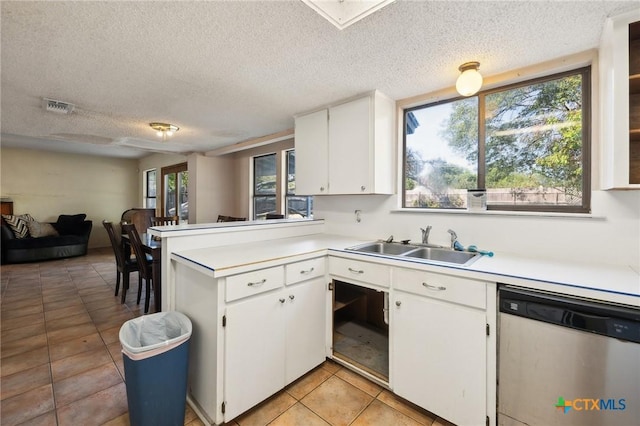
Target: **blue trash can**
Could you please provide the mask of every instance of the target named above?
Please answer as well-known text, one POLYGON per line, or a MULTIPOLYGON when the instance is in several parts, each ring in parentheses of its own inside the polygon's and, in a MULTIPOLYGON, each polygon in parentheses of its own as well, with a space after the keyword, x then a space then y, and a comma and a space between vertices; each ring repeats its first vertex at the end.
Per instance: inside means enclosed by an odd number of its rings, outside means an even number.
POLYGON ((173 311, 145 315, 125 322, 118 333, 122 349, 125 373, 125 380, 130 422, 131 426, 183 425, 186 403, 189 350, 189 341, 192 331, 191 321, 183 313, 173 311))

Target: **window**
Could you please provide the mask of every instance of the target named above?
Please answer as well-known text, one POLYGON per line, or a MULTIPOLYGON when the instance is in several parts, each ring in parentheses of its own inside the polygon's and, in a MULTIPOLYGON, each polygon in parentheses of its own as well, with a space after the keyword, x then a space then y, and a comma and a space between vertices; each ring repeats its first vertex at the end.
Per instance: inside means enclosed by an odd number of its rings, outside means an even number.
POLYGON ((277 184, 276 175, 276 153, 259 156, 253 158, 253 169, 254 173, 253 186, 253 219, 265 219, 267 214, 277 212, 276 193, 277 184))
POLYGON ((286 169, 287 181, 286 185, 285 210, 287 218, 300 218, 311 217, 312 213, 312 209, 313 197, 309 196, 295 196, 295 150, 286 151, 286 169))
POLYGON ((497 210, 546 211, 584 213, 590 210, 590 67, 481 92, 473 97, 445 101, 411 108, 404 111, 404 153, 403 208, 466 209, 466 193, 468 189, 482 188, 487 190, 487 208, 497 210))
POLYGON ((156 169, 146 170, 144 174, 145 175, 144 190, 144 204, 145 208, 156 208, 156 169))
POLYGON ((287 150, 276 153, 252 157, 253 165, 253 220, 265 219, 270 215, 283 216, 287 218, 304 218, 312 216, 313 197, 295 195, 295 150, 287 150))
POLYGON ((163 212, 163 216, 178 216, 180 221, 184 221, 188 220, 188 178, 187 163, 183 163, 166 167, 161 170, 162 176, 163 212))

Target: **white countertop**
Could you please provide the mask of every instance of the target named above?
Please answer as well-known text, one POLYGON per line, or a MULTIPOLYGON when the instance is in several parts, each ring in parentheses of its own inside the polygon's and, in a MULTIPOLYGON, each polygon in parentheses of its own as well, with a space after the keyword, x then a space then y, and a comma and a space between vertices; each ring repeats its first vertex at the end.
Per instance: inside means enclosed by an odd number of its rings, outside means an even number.
POLYGON ((195 264, 199 267, 210 272, 212 277, 225 276, 257 268, 268 267, 284 260, 295 261, 326 254, 327 250, 333 255, 355 259, 374 261, 394 266, 409 267, 514 285, 633 305, 640 306, 640 274, 630 267, 523 257, 498 251, 493 257, 483 256, 468 266, 446 265, 415 259, 400 259, 396 257, 373 254, 364 254, 344 250, 348 247, 371 241, 341 236, 322 234, 308 236, 273 240, 211 248, 181 251, 172 255, 173 259, 180 262, 195 264))

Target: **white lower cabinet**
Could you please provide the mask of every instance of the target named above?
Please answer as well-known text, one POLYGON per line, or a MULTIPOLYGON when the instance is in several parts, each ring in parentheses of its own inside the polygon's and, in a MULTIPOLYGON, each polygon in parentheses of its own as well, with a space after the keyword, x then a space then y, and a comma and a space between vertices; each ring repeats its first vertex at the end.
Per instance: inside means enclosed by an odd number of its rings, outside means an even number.
POLYGON ((285 365, 283 361, 285 357, 285 300, 280 291, 256 296, 226 307, 224 354, 224 385, 225 419, 232 419, 283 388, 285 383, 285 365))
MULTIPOLYGON (((391 328, 393 355, 392 362, 393 391, 398 395, 458 425, 484 425, 487 417, 487 372, 487 358, 486 311, 482 309, 447 301, 447 291, 456 292, 455 280, 447 275, 444 283, 436 279, 438 274, 430 274, 429 279, 416 283, 404 280, 396 286, 413 292, 395 291, 392 303, 392 321, 391 328), (431 297, 426 293, 434 293, 435 297, 431 297)), ((484 295, 485 283, 461 279, 460 286, 482 287, 484 295)), ((417 271, 412 271, 408 278, 421 276, 417 271)), ((483 306, 485 299, 482 295, 483 306)))
MULTIPOLYGON (((287 277, 286 282, 291 284, 228 304, 226 308, 224 331, 224 419, 229 421, 277 392, 315 367, 325 361, 325 305, 326 289, 324 277, 324 257, 319 264, 314 260, 286 265, 287 277), (295 279, 288 277, 296 272, 295 279), (316 276, 319 270, 321 277, 316 276)), ((256 271, 252 275, 244 274, 251 278, 251 283, 261 283, 266 275, 256 271)), ((247 280, 239 279, 240 284, 247 280)), ((263 285, 270 283, 268 278, 263 285)))

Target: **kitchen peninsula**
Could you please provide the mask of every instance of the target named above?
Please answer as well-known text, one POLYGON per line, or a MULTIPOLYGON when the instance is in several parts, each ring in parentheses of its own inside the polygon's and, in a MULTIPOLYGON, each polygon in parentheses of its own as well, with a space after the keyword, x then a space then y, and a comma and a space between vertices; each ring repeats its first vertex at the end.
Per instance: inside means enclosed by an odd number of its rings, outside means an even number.
POLYGON ((263 222, 234 227, 202 226, 159 228, 151 229, 168 243, 163 265, 172 281, 163 288, 163 309, 175 309, 188 315, 194 323, 190 401, 203 420, 211 424, 227 422, 260 402, 333 355, 332 313, 334 305, 330 282, 339 280, 387 294, 389 302, 389 375, 386 382, 355 365, 347 366, 390 389, 399 395, 455 423, 465 424, 483 422, 496 423, 496 291, 498 282, 634 306, 640 306, 640 276, 630 268, 530 259, 499 252, 493 258, 483 257, 465 267, 358 253, 344 249, 364 242, 360 239, 324 234, 323 221, 280 221, 269 223, 263 222), (407 356, 420 348, 406 346, 416 338, 408 335, 412 321, 405 321, 406 312, 421 316, 425 311, 438 312, 438 324, 451 324, 446 331, 447 345, 428 349, 458 366, 469 365, 470 371, 443 367, 449 374, 446 389, 437 385, 438 393, 423 401, 424 387, 419 393, 413 384, 431 378, 434 371, 416 369, 406 372, 407 356), (255 379, 250 393, 242 384, 248 374, 255 379), (251 357, 260 352, 259 362, 251 357))

